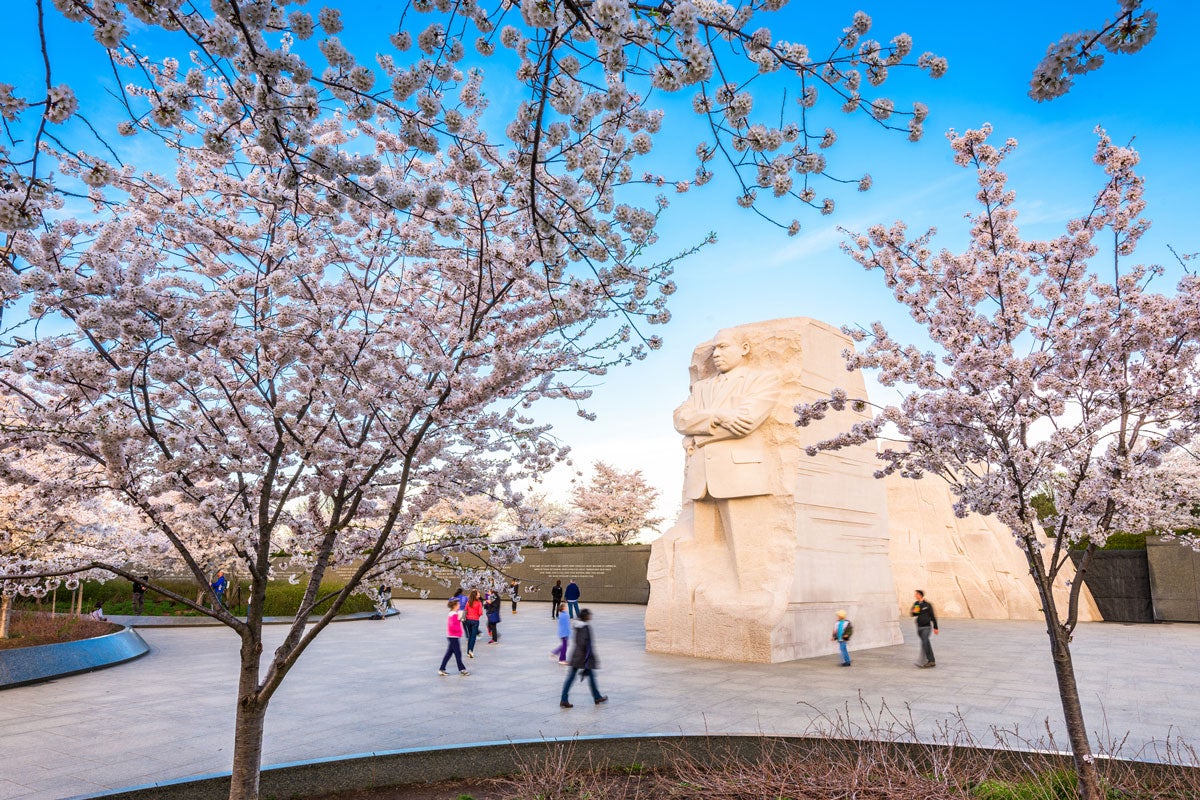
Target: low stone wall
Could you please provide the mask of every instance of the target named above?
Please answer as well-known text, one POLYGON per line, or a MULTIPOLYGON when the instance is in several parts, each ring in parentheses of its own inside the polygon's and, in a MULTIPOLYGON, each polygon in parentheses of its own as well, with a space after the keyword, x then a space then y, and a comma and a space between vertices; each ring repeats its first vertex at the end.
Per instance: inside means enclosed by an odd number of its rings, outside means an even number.
MULTIPOLYGON (((505 572, 520 579, 523 603, 547 603, 551 602, 551 588, 558 579, 564 587, 573 579, 581 589, 581 603, 614 603, 647 604, 649 596, 649 583, 646 576, 650 550, 650 545, 598 545, 593 546, 549 547, 543 550, 528 548, 522 550, 523 562, 510 566, 505 572)), ((405 581, 418 589, 429 591, 431 597, 448 597, 455 587, 447 587, 432 579, 410 578, 405 581)), ((403 593, 396 593, 399 599, 407 596, 403 593)))
MULTIPOLYGON (((1099 550, 1094 553, 1084 578, 1085 585, 1090 590, 1104 621, 1120 622, 1149 623, 1155 621, 1147 554, 1145 550, 1113 551, 1099 550)), ((1077 567, 1082 557, 1082 552, 1072 552, 1072 559, 1077 567)))
MULTIPOLYGON (((716 761, 730 757, 753 759, 765 752, 827 752, 831 746, 843 751, 858 749, 866 759, 882 749, 917 764, 932 766, 952 755, 959 758, 972 750, 991 759, 998 765, 1016 768, 1027 766, 1029 753, 953 746, 898 742, 872 742, 819 738, 730 735, 690 736, 670 735, 593 736, 561 739, 490 742, 389 751, 277 765, 262 769, 260 791, 262 797, 304 798, 354 790, 396 787, 456 779, 479 779, 513 774, 525 767, 548 761, 582 769, 637 764, 649 767, 662 765, 682 754, 701 761, 716 761)), ((76 797, 67 800, 223 800, 228 795, 230 779, 228 772, 76 797)), ((1139 776, 1195 768, 1129 761, 1120 762, 1139 776)), ((1070 755, 1038 752, 1038 758, 1063 769, 1074 769, 1070 755)))
POLYGON ((1167 541, 1158 536, 1147 536, 1147 551, 1149 578, 1153 599, 1154 619, 1160 621, 1200 622, 1200 554, 1178 541, 1167 541))
POLYGON ((103 636, 75 641, 12 649, 0 650, 0 690, 108 667, 140 657, 149 651, 149 647, 133 628, 127 627, 121 631, 103 636))

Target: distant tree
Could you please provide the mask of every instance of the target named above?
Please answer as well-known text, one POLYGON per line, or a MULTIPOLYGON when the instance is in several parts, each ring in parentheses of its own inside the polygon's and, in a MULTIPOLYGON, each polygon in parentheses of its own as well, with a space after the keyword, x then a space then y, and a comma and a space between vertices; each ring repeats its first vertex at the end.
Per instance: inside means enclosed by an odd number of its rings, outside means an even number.
MULTIPOLYGON (((989 128, 951 136, 956 163, 977 170, 981 210, 972 218, 971 241, 963 254, 932 250, 930 232, 910 240, 903 222, 854 236, 844 249, 864 267, 879 272, 897 300, 926 331, 934 349, 901 344, 879 323, 851 334, 867 344, 861 353, 848 355, 848 367, 877 369, 881 384, 903 388, 903 400, 840 436, 809 448, 811 454, 898 434, 902 443, 882 449, 880 477, 894 473, 916 479, 930 472, 947 480, 957 496, 956 511, 996 515, 1025 555, 1041 602, 1060 696, 1083 799, 1104 799, 1081 707, 1071 653, 1083 581, 1094 554, 1114 532, 1177 527, 1191 516, 1191 503, 1169 501, 1175 490, 1162 481, 1167 454, 1182 458, 1200 430, 1194 392, 1200 384, 1200 277, 1186 274, 1172 296, 1149 292, 1147 284, 1161 269, 1127 264, 1145 228, 1143 183, 1134 170, 1139 158, 1131 148, 1114 146, 1101 131, 1095 157, 1107 177, 1085 216, 1070 221, 1061 237, 1042 241, 1025 239, 1018 228, 1014 195, 1000 166, 1017 143, 991 146, 989 128), (1065 607, 1060 607, 1053 588, 1062 584, 1073 546, 1084 548, 1065 607)), ((826 400, 798 407, 798 425, 864 400, 836 391, 826 400)))
POLYGON ((1061 97, 1069 92, 1076 76, 1098 69, 1104 62, 1103 50, 1113 53, 1136 53, 1149 43, 1157 31, 1157 14, 1152 10, 1142 8, 1142 0, 1119 0, 1119 13, 1114 20, 1108 21, 1098 30, 1091 29, 1068 34, 1049 46, 1046 55, 1036 68, 1031 81, 1030 97, 1039 102, 1061 97))
POLYGON ((561 541, 570 538, 569 522, 571 511, 566 505, 549 499, 545 494, 534 494, 524 498, 522 503, 515 508, 516 519, 515 523, 518 529, 529 536, 543 542, 561 541))
POLYGON ((640 470, 622 471, 598 460, 594 465, 590 483, 574 487, 572 494, 572 505, 575 512, 573 521, 581 537, 596 541, 610 541, 616 544, 625 544, 646 529, 653 529, 663 521, 662 517, 653 516, 653 511, 659 495, 658 490, 649 485, 640 470))

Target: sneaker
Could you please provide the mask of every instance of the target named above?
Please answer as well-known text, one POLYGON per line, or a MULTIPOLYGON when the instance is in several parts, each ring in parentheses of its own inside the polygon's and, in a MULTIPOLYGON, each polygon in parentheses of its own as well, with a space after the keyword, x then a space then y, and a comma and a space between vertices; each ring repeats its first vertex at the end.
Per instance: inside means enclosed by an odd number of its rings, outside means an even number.
POLYGON ((930 661, 923 666, 926 668, 932 668, 936 667, 936 662, 934 661, 930 661))
POLYGON ((565 666, 569 665, 569 662, 564 660, 559 660, 557 664, 565 666))
POLYGON ((850 667, 852 663, 848 662, 844 662, 840 664, 840 666, 845 667, 850 667))
POLYGON ((563 702, 560 702, 560 707, 563 708, 573 708, 573 704, 570 703, 565 701, 561 701, 563 702))
POLYGON ((474 659, 473 651, 468 651, 467 655, 469 659, 470 658, 474 659))
POLYGON ((447 671, 443 670, 439 670, 438 673, 441 676, 448 676, 449 674, 447 671))
POLYGON ((460 675, 466 677, 466 676, 470 676, 470 672, 464 669, 460 671, 460 675))
POLYGON ((608 700, 607 696, 602 696, 594 700, 596 705, 598 705, 607 702, 608 700))

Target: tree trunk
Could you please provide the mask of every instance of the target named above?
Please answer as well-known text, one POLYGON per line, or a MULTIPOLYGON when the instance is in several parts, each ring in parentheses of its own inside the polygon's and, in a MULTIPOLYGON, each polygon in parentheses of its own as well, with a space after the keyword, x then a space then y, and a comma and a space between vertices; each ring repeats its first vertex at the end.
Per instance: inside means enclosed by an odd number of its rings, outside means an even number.
POLYGON ((1057 620, 1047 620, 1050 633, 1052 654, 1064 717, 1079 782, 1078 787, 1081 800, 1105 800, 1105 794, 1101 789, 1099 772, 1092 753, 1080 701, 1067 634, 1057 626, 1057 620))
POLYGON ((0 639, 5 639, 9 638, 11 608, 12 601, 11 597, 4 595, 0 595, 0 639))
POLYGON ((253 636, 247 636, 243 641, 241 649, 241 666, 235 728, 235 738, 229 800, 256 800, 259 796, 259 786, 264 725, 268 701, 261 700, 258 682, 260 657, 262 649, 261 643, 253 636))

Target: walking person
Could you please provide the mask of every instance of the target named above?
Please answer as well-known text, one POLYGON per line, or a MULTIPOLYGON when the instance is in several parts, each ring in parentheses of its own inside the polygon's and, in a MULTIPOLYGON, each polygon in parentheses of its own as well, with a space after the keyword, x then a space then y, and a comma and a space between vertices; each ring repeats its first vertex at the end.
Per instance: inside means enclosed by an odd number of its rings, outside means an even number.
POLYGON ((572 619, 580 615, 579 605, 580 593, 580 589, 572 578, 568 584, 563 595, 563 599, 567 602, 570 616, 572 619))
POLYGON ((485 612, 478 589, 472 589, 469 595, 465 610, 465 617, 463 621, 467 639, 467 658, 474 658, 473 652, 480 628, 480 620, 485 612))
POLYGON ((563 588, 560 580, 556 580, 554 585, 551 590, 552 605, 551 612, 552 619, 557 618, 559 611, 559 607, 563 599, 563 588))
POLYGON ((576 675, 581 671, 588 679, 594 703, 598 705, 607 701, 607 696, 600 695, 595 678, 595 671, 598 667, 598 659, 596 655, 590 626, 591 612, 587 609, 582 609, 579 615, 579 622, 576 626, 574 644, 568 664, 568 673, 564 682, 559 707, 572 709, 573 705, 569 701, 569 692, 576 675))
POLYGON ((514 578, 510 583, 511 610, 513 615, 517 613, 517 606, 521 599, 520 594, 520 583, 518 579, 514 578))
POLYGON ((217 603, 221 608, 225 608, 225 593, 228 585, 228 581, 223 570, 218 570, 215 580, 212 582, 211 587, 217 603))
POLYGON ((931 645, 931 632, 936 635, 939 631, 936 617, 933 607, 925 598, 925 593, 921 590, 914 590, 914 603, 911 610, 911 615, 916 618, 917 633, 921 643, 920 661, 917 662, 917 666, 923 668, 932 668, 936 666, 935 658, 931 645))
POLYGON ((561 602, 557 609, 557 634, 560 639, 560 647, 556 648, 551 651, 551 657, 557 660, 560 665, 567 665, 567 652, 570 634, 571 620, 568 614, 567 606, 565 602, 561 602))
POLYGON ((501 618, 501 599, 499 593, 494 591, 488 591, 487 600, 484 604, 484 609, 486 613, 487 623, 487 628, 489 635, 489 640, 488 644, 498 644, 500 639, 498 630, 498 626, 501 618))
POLYGON ((439 669, 439 675, 444 676, 449 675, 445 668, 452 655, 455 659, 457 667, 462 677, 470 674, 465 667, 462 656, 460 639, 463 633, 463 626, 457 600, 453 598, 447 602, 448 613, 447 618, 447 647, 439 669))
POLYGON ((842 660, 841 666, 846 667, 851 666, 851 659, 848 650, 847 643, 852 635, 853 631, 853 627, 851 623, 847 618, 847 612, 840 609, 837 613, 838 620, 833 630, 832 640, 838 643, 840 653, 842 660))
POLYGON ((143 614, 144 604, 144 599, 146 591, 146 587, 143 582, 149 580, 148 576, 141 576, 141 578, 137 579, 132 582, 132 614, 139 616, 143 614))

